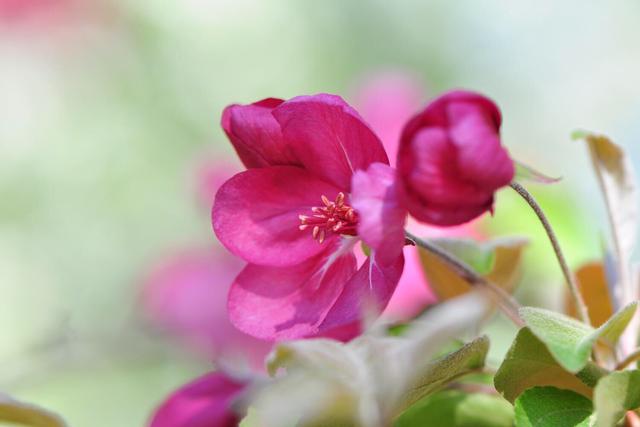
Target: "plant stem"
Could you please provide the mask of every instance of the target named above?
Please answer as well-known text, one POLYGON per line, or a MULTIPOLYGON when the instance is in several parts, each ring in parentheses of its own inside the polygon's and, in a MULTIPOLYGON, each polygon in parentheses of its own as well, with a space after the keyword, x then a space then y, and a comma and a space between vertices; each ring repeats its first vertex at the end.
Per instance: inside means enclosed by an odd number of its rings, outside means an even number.
POLYGON ((415 236, 409 232, 405 231, 406 236, 418 246, 430 252, 452 267, 461 277, 471 285, 480 287, 491 293, 493 298, 504 313, 517 327, 523 327, 524 323, 518 313, 520 306, 509 294, 477 273, 468 265, 453 255, 428 241, 415 236))
POLYGON ((621 370, 625 368, 634 362, 640 360, 640 348, 638 348, 627 356, 627 357, 617 364, 615 369, 617 370, 621 370))
POLYGON ((577 308, 578 313, 582 321, 587 324, 591 325, 588 312, 585 304, 579 289, 567 264, 555 233, 542 209, 531 194, 522 186, 518 183, 514 181, 510 185, 529 205, 533 210, 542 224, 550 241, 561 269, 569 288, 572 297, 577 308))

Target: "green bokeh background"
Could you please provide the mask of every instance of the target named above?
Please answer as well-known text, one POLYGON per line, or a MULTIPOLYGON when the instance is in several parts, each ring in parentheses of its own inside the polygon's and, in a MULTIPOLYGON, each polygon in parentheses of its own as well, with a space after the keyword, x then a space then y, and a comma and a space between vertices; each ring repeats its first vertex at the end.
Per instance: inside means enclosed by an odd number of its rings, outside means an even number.
MULTIPOLYGON (((210 364, 152 329, 139 311, 139 291, 148 265, 172 249, 213 242, 207 209, 195 201, 193 169, 203 158, 235 160, 218 124, 221 110, 229 103, 330 91, 349 98, 363 78, 386 69, 417 75, 431 96, 457 86, 485 92, 498 102, 504 114, 503 139, 513 156, 563 181, 552 187, 532 187, 557 229, 572 266, 601 255, 602 242, 607 240, 602 205, 583 145, 568 138, 573 129, 584 128, 605 132, 638 156, 637 139, 640 135, 640 53, 640 4, 636 2, 554 1, 328 1, 188 0, 177 2, 105 0, 82 3, 70 22, 53 25, 0 25, 0 296, 0 390, 63 413, 72 426, 123 427, 143 425, 153 407, 169 390, 209 368, 210 364)), ((493 234, 525 234, 531 238, 520 296, 529 303, 553 307, 560 305, 560 273, 535 217, 516 196, 505 189, 499 194, 495 217, 483 219, 481 226, 493 234)))

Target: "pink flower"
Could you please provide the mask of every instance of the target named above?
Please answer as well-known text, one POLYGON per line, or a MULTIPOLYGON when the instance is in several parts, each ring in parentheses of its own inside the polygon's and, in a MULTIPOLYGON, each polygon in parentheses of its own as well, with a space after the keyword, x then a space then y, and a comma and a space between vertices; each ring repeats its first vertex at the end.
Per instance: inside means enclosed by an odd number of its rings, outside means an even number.
POLYGON ((368 309, 383 310, 393 292, 404 266, 402 257, 404 209, 397 201, 398 188, 380 140, 349 105, 337 96, 322 94, 294 98, 288 101, 269 99, 245 106, 233 105, 224 110, 222 126, 248 170, 237 174, 223 185, 217 194, 212 214, 213 226, 218 237, 226 248, 249 263, 234 281, 229 296, 228 306, 232 323, 245 332, 263 339, 278 340, 320 335, 329 335, 343 339, 352 338, 358 331, 362 311, 368 309), (352 248, 360 238, 372 248, 371 256, 358 268, 352 248), (384 231, 380 233, 373 223, 377 221, 384 231))
POLYGON ((233 411, 233 405, 249 385, 247 381, 232 378, 221 372, 214 372, 206 375, 182 387, 170 395, 156 410, 149 425, 151 427, 236 427, 242 417, 233 411))
POLYGON ((495 191, 510 182, 514 175, 514 165, 507 152, 501 145, 499 131, 501 123, 501 115, 497 106, 489 99, 479 94, 460 90, 447 93, 430 103, 425 109, 410 120, 403 130, 398 155, 398 168, 406 192, 409 213, 417 219, 430 224, 444 226, 457 225, 471 220, 485 212, 492 210, 495 191))
POLYGON ((262 369, 264 358, 271 348, 270 344, 240 332, 229 322, 226 304, 228 291, 232 280, 242 269, 242 263, 234 257, 221 250, 214 248, 194 248, 173 254, 156 265, 149 274, 143 289, 142 300, 146 312, 154 324, 177 336, 184 344, 210 358, 232 360, 243 359, 256 369, 262 369))

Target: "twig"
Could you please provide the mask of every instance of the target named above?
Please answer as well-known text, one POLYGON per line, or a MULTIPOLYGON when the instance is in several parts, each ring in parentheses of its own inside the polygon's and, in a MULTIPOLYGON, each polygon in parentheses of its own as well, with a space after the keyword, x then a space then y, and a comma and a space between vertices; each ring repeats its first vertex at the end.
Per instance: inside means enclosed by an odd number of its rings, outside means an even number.
POLYGON ((550 241, 561 269, 569 288, 572 297, 576 305, 579 316, 584 323, 591 325, 587 309, 579 289, 567 264, 555 233, 542 209, 530 193, 522 186, 516 182, 512 182, 510 185, 529 205, 533 210, 542 224, 550 241))
POLYGON ((634 362, 640 360, 640 348, 638 348, 617 364, 615 369, 617 370, 621 370, 625 368, 634 362))

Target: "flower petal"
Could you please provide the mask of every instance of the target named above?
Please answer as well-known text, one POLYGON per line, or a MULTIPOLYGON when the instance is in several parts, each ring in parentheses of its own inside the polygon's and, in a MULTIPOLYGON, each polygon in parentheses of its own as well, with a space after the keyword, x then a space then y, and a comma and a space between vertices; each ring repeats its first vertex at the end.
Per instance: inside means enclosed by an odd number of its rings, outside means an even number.
MULTIPOLYGON (((491 198, 493 193, 492 189, 487 190, 473 182, 460 179, 461 172, 456 166, 458 153, 454 145, 450 143, 446 130, 439 128, 428 128, 418 132, 409 145, 414 164, 410 177, 412 190, 420 196, 434 204, 454 207, 462 205, 481 205, 491 198)), ((485 163, 484 168, 489 168, 485 163)))
POLYGON ((226 107, 222 115, 221 125, 234 147, 239 157, 247 168, 263 167, 273 165, 299 165, 290 147, 286 145, 282 137, 280 126, 271 114, 274 108, 281 104, 284 100, 272 98, 268 98, 249 105, 240 105, 236 104, 226 107))
POLYGON ((402 196, 401 187, 394 169, 382 163, 374 163, 365 171, 356 171, 352 180, 352 187, 351 202, 358 214, 358 234, 367 245, 376 251, 378 262, 384 264, 395 261, 401 252, 405 242, 404 227, 407 214, 402 196))
POLYGON ((169 397, 156 411, 150 423, 150 427, 236 427, 241 419, 231 408, 233 402, 241 394, 248 384, 246 381, 234 379, 220 372, 214 372, 206 375, 184 386, 173 393, 169 397))
MULTIPOLYGON (((217 193, 212 213, 213 226, 217 236, 227 249, 250 263, 262 265, 279 266, 295 265, 321 252, 325 248, 311 237, 311 231, 299 229, 300 222, 299 215, 310 213, 311 207, 321 204, 321 196, 325 195, 330 199, 334 199, 339 191, 331 185, 315 177, 304 169, 288 166, 276 166, 264 168, 250 169, 236 175, 225 183, 217 193)), ((335 236, 327 236, 327 241, 334 240, 335 236)))
POLYGON ((337 257, 334 251, 339 243, 334 241, 323 253, 298 265, 287 267, 267 267, 250 264, 239 274, 230 291, 228 303, 228 309, 231 321, 239 329, 256 337, 269 340, 285 340, 317 335, 320 325, 356 269, 355 257, 351 252, 337 257))
POLYGON ((404 264, 404 257, 401 252, 394 262, 383 264, 377 263, 375 251, 357 271, 345 286, 343 291, 320 327, 323 336, 333 337, 337 339, 346 340, 353 338, 362 331, 362 320, 368 315, 373 314, 378 315, 384 310, 395 290, 403 270, 404 264))
POLYGON ((491 119, 491 111, 496 111, 497 107, 488 110, 468 101, 457 101, 449 103, 448 110, 449 120, 452 124, 450 131, 452 141, 458 149, 458 168, 461 174, 480 186, 498 188, 508 184, 514 176, 515 167, 507 151, 501 144, 495 123, 491 119), (494 167, 486 167, 490 164, 494 167))
POLYGON ((318 95, 297 97, 283 103, 272 112, 282 128, 283 137, 292 148, 306 169, 327 180, 345 191, 349 191, 351 183, 351 176, 357 169, 365 169, 373 162, 390 164, 381 142, 356 111, 341 98, 334 95, 320 94, 318 95))

